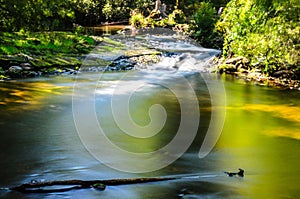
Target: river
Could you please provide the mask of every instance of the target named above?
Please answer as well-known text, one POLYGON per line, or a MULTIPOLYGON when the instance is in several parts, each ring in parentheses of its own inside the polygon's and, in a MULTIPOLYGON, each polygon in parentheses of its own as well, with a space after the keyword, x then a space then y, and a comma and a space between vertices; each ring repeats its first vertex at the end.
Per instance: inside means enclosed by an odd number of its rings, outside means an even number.
MULTIPOLYGON (((167 176, 185 177, 177 180, 130 185, 109 186, 103 191, 85 189, 59 193, 26 194, 0 189, 0 198, 134 198, 274 198, 296 198, 300 195, 299 182, 300 164, 299 160, 300 142, 300 91, 276 89, 257 85, 234 77, 207 73, 207 59, 211 57, 213 51, 185 43, 174 43, 170 37, 164 37, 163 41, 169 41, 163 45, 164 49, 179 52, 184 58, 172 57, 182 64, 178 67, 168 67, 163 62, 154 64, 152 69, 117 72, 83 72, 76 76, 62 76, 12 80, 0 83, 0 127, 1 131, 0 150, 0 187, 10 187, 33 181, 44 181, 78 179, 83 180, 167 176), (155 151, 162 152, 138 161, 119 156, 105 147, 93 145, 98 139, 96 134, 100 125, 105 132, 109 140, 122 149, 134 153, 145 154, 155 151), (159 151, 174 139, 178 139, 176 135, 184 117, 188 120, 184 130, 192 131, 195 124, 197 128, 195 137, 191 134, 181 137, 175 148, 181 148, 181 143, 187 144, 184 139, 192 139, 183 154, 166 165, 160 164, 173 155, 171 151, 159 151), (215 139, 216 143, 211 151, 203 157, 199 158, 199 151, 211 123, 222 127, 220 132, 209 132, 217 135, 215 139), (117 122, 115 113, 123 116, 128 107, 134 123, 145 127, 152 122, 161 124, 139 129, 140 135, 127 135, 122 128, 130 129, 129 120, 120 118, 121 124, 117 122), (229 177, 223 171, 235 171, 239 168, 245 169, 245 177, 229 177), (211 82, 224 87, 224 93, 212 93, 211 82), (213 123, 214 104, 221 110, 218 123, 213 123), (129 92, 128 106, 124 108, 127 92, 129 92), (217 95, 216 102, 211 101, 213 94, 217 95), (193 66, 181 62, 187 59, 193 66), (193 107, 195 98, 198 108, 193 107), (93 118, 99 123, 94 125, 93 118), (193 113, 199 109, 199 115, 193 113), (152 136, 153 131, 159 132, 152 136), (112 107, 113 102, 116 108, 112 107)), ((117 51, 102 53, 97 57, 107 61, 119 56, 124 50, 128 50, 128 45, 117 49, 111 41, 109 45, 117 51)), ((155 43, 163 37, 147 38, 147 41, 158 46, 163 43, 155 43)), ((140 38, 136 37, 129 42, 135 42, 140 38)))

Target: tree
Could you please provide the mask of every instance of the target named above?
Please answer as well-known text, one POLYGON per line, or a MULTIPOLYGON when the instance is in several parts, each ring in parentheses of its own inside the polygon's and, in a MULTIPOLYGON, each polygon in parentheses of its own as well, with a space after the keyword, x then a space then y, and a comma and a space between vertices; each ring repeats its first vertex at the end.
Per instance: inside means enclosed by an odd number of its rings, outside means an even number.
POLYGON ((132 8, 133 2, 132 0, 106 0, 106 2, 103 8, 103 12, 105 16, 107 21, 117 21, 121 19, 128 19, 130 16, 130 12, 132 8))
POLYGON ((1 10, 0 9, 1 21, 1 31, 16 31, 21 29, 32 30, 34 31, 39 30, 52 30, 60 28, 64 28, 72 26, 72 22, 74 19, 74 10, 72 9, 73 1, 71 0, 64 1, 58 0, 20 0, 16 1, 4 0, 0 0, 1 10))

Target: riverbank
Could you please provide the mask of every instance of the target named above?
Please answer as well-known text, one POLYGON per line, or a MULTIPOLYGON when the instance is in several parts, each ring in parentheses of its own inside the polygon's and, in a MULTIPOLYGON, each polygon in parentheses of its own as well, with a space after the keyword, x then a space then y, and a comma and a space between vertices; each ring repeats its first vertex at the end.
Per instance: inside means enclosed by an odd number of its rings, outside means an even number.
POLYGON ((68 74, 76 73, 80 66, 86 54, 90 52, 97 45, 104 40, 100 37, 83 35, 70 32, 59 32, 56 31, 52 32, 15 32, 11 33, 7 32, 1 32, 0 35, 1 39, 0 44, 0 79, 35 77, 45 75, 68 74))
MULTIPOLYGON (((3 39, 0 42, 0 80, 7 80, 13 78, 22 78, 57 75, 68 75, 77 74, 80 67, 87 54, 93 50, 98 44, 103 43, 103 50, 114 50, 109 48, 109 43, 113 42, 106 37, 82 35, 69 32, 37 32, 35 33, 21 32, 15 33, 0 33, 3 39)), ((297 78, 297 74, 292 71, 285 70, 279 71, 272 76, 268 76, 258 69, 250 69, 248 60, 243 57, 236 57, 226 60, 217 57, 213 63, 216 67, 216 72, 233 75, 238 78, 242 78, 247 82, 253 82, 258 85, 275 87, 287 89, 300 89, 300 82, 297 78)), ((122 70, 123 65, 127 67, 123 70, 130 70, 140 65, 158 62, 161 56, 160 52, 152 51, 145 55, 138 55, 121 57, 114 62, 110 64, 107 70, 114 71, 122 70), (118 64, 122 66, 118 68, 118 64)), ((96 66, 97 62, 91 64, 96 66)))

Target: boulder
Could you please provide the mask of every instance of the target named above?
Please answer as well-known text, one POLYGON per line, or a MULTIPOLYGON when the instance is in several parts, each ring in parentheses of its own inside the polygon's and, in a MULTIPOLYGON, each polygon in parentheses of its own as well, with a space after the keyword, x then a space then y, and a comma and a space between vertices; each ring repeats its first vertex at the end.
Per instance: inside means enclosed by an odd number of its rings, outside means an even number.
POLYGON ((33 66, 29 63, 21 63, 20 66, 21 66, 23 70, 31 70, 32 69, 31 66, 33 66))
POLYGON ((20 72, 24 69, 20 66, 11 66, 8 70, 9 72, 16 73, 20 72))

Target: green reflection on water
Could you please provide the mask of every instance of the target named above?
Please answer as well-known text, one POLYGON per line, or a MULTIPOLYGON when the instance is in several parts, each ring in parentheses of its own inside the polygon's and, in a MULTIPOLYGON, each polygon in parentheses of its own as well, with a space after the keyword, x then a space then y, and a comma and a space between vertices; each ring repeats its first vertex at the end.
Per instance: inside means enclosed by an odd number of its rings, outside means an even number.
MULTIPOLYGON (((149 110, 153 105, 158 104, 162 105, 164 107, 168 114, 166 122, 161 131, 153 136, 146 139, 134 137, 126 134, 119 128, 115 122, 111 112, 110 107, 109 101, 99 103, 98 109, 100 113, 99 121, 106 134, 109 138, 114 143, 125 150, 137 153, 145 153, 155 151, 163 147, 171 141, 176 134, 180 121, 180 108, 177 100, 175 95, 168 90, 160 87, 150 87, 143 90, 137 91, 131 96, 129 107, 132 119, 137 125, 144 126, 148 125, 150 123, 149 110)), ((138 133, 143 134, 151 133, 152 128, 147 128, 147 132, 146 130, 138 133)), ((157 114, 153 116, 155 117, 160 118, 162 116, 157 114)))

